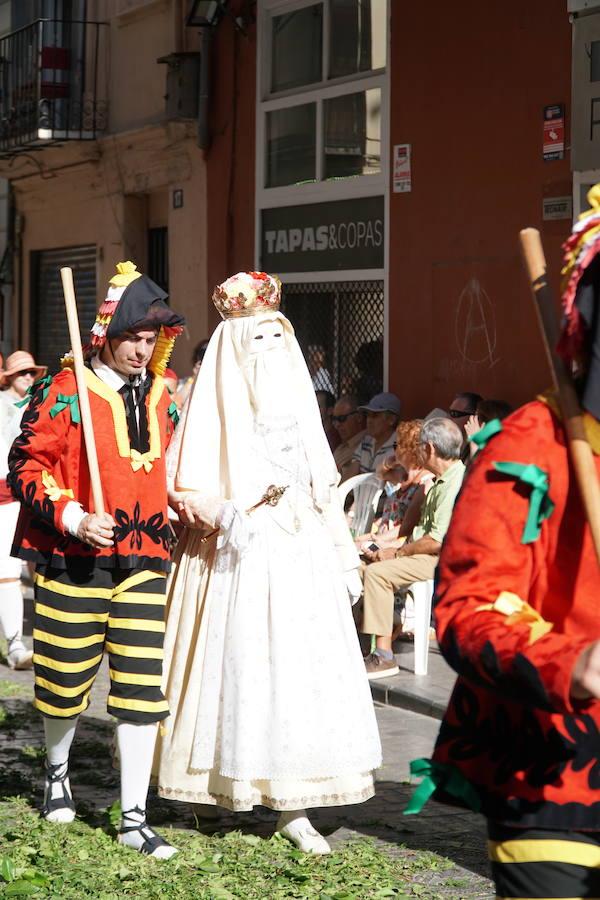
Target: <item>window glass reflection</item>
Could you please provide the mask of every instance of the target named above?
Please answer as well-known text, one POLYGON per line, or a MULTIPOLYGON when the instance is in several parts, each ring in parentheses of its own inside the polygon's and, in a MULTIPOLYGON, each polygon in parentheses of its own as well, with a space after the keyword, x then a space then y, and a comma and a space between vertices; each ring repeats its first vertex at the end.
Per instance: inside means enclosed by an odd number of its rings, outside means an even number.
POLYGON ((316 105, 312 103, 278 110, 267 113, 267 187, 273 187, 300 183, 315 180, 316 146, 316 105))
POLYGON ((324 128, 325 134, 324 157, 324 179, 345 178, 381 172, 381 90, 373 89, 338 97, 324 101, 324 128))
POLYGON ((334 78, 386 67, 387 30, 387 21, 386 0, 331 0, 330 55, 330 65, 329 77, 334 78))
POLYGON ((322 21, 323 15, 322 4, 318 3, 289 13, 276 16, 272 19, 272 46, 271 91, 275 92, 285 90, 320 81, 322 77, 322 21))

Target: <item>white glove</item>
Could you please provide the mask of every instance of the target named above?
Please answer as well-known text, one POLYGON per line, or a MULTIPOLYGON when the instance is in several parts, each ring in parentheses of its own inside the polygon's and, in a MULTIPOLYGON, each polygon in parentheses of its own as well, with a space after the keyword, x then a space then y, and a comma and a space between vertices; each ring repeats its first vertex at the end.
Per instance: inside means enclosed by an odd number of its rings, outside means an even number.
POLYGON ((251 517, 233 501, 226 501, 220 508, 216 517, 216 523, 221 532, 217 540, 217 550, 228 545, 242 556, 249 548, 250 542, 255 530, 254 524, 251 517))
POLYGON ((344 572, 344 574, 346 585, 352 605, 356 604, 360 598, 363 588, 362 580, 358 569, 354 568, 344 572))

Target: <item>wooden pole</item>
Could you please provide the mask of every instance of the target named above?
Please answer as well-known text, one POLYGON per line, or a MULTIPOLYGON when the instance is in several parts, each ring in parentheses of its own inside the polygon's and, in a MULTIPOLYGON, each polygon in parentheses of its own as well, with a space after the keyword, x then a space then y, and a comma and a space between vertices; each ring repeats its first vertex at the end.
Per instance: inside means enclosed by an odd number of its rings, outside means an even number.
POLYGON ((74 369, 77 385, 80 412, 86 450, 94 507, 93 512, 97 515, 103 515, 105 510, 101 485, 97 454, 87 387, 85 376, 85 369, 80 334, 72 271, 71 267, 62 267, 60 272, 64 295, 70 339, 74 362, 74 369))
POLYGON ((570 375, 564 362, 556 351, 559 335, 554 302, 548 281, 546 263, 539 231, 533 227, 520 231, 520 242, 542 333, 544 345, 559 398, 562 416, 567 436, 568 447, 587 518, 598 563, 600 566, 600 488, 592 451, 586 437, 580 404, 570 375))

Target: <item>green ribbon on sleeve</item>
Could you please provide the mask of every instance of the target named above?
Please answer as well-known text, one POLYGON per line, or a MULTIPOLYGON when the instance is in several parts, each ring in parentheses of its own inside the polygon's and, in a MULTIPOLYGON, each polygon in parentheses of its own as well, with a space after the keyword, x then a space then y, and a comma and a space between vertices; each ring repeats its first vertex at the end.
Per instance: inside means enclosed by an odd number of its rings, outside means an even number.
POLYGON ((501 421, 497 418, 495 418, 486 423, 480 430, 467 439, 476 445, 478 449, 478 451, 484 448, 493 436, 502 431, 502 426, 501 421))
POLYGON ((52 381, 52 376, 48 375, 36 381, 27 389, 26 396, 23 400, 14 404, 19 408, 24 406, 28 403, 35 392, 41 387, 43 387, 42 396, 42 402, 45 401, 48 395, 52 381))
POLYGON ((521 540, 523 544, 534 542, 539 536, 543 520, 550 517, 555 505, 549 496, 548 474, 534 464, 524 464, 513 462, 493 462, 494 468, 501 473, 515 478, 531 488, 528 514, 521 540))
POLYGON ((169 416, 173 422, 174 426, 177 427, 179 420, 179 411, 176 403, 173 400, 167 410, 169 416))
POLYGON ((472 784, 455 768, 429 759, 422 758, 410 761, 410 774, 424 779, 421 784, 417 786, 402 814, 409 815, 419 813, 437 788, 441 788, 447 793, 464 801, 467 806, 475 812, 479 812, 481 804, 480 799, 472 784))
POLYGON ((58 394, 56 398, 56 402, 50 411, 51 418, 53 418, 68 407, 70 408, 71 419, 74 424, 79 424, 81 421, 78 399, 78 394, 68 395, 58 394))

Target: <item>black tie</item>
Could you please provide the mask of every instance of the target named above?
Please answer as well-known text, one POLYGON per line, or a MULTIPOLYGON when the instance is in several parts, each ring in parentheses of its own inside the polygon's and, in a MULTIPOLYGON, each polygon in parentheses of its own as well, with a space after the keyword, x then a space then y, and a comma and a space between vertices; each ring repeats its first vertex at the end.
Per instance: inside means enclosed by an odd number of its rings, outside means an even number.
POLYGON ((130 376, 129 381, 125 383, 119 391, 123 398, 126 411, 129 439, 131 447, 141 453, 146 453, 149 449, 148 420, 145 399, 151 384, 151 379, 148 375, 143 381, 140 376, 130 376), (136 408, 138 413, 136 416, 136 408))

